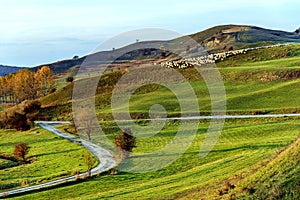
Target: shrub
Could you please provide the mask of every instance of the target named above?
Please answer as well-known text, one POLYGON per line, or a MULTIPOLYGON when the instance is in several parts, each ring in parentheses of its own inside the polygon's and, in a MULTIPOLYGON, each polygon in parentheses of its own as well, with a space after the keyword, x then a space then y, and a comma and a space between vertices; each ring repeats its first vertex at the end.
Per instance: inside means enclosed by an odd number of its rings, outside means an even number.
POLYGON ((28 154, 30 147, 25 143, 20 143, 15 146, 14 155, 19 158, 23 160, 24 161, 26 161, 26 155, 28 154))
POLYGON ((0 128, 8 128, 6 129, 14 128, 21 131, 29 130, 33 121, 35 120, 41 106, 40 102, 36 100, 32 101, 25 101, 18 105, 1 112, 0 113, 0 128))
POLYGON ((136 139, 133 135, 130 129, 128 128, 126 129, 124 129, 124 131, 118 134, 115 138, 115 143, 117 147, 117 148, 125 157, 129 156, 129 152, 130 154, 135 146, 136 148, 136 139))
POLYGON ((71 76, 70 76, 66 78, 66 82, 73 82, 74 80, 75 79, 71 76))

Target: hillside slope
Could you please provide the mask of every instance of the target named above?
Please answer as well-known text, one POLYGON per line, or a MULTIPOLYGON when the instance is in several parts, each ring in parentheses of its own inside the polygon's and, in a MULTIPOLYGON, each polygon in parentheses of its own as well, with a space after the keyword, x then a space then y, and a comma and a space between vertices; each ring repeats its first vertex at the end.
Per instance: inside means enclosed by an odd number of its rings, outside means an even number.
POLYGON ((298 139, 271 161, 271 162, 241 183, 230 195, 234 196, 238 199, 300 199, 300 136, 298 139))
MULTIPOLYGON (((296 87, 298 83, 292 82, 299 79, 300 74, 298 68, 299 64, 300 48, 296 45, 288 45, 290 46, 277 47, 269 49, 263 49, 251 51, 246 54, 231 57, 223 61, 217 63, 227 89, 228 101, 228 111, 236 113, 247 112, 247 114, 251 113, 254 109, 266 109, 275 112, 286 109, 290 109, 285 112, 295 112, 297 108, 297 101, 292 100, 293 104, 287 102, 285 96, 290 87, 296 87), (277 94, 277 101, 271 101, 271 96, 277 94), (259 105, 255 102, 259 100, 259 105), (235 95, 240 93, 244 95, 235 95)), ((55 119, 59 116, 66 120, 70 120, 72 117, 71 107, 72 103, 72 94, 73 84, 71 84, 41 99, 42 105, 44 109, 43 113, 48 113, 55 119)), ((96 107, 104 112, 110 103, 111 93, 118 80, 122 77, 126 70, 118 70, 103 75, 96 91, 96 107)), ((202 94, 202 108, 209 110, 209 101, 203 96, 207 96, 205 86, 201 78, 197 74, 193 68, 189 68, 180 71, 187 79, 193 82, 195 89, 199 88, 199 94, 202 94)), ((161 93, 167 95, 162 88, 154 86, 147 86, 139 89, 137 93, 142 95, 136 100, 136 105, 147 105, 147 94, 156 96, 161 93)), ((296 91, 288 96, 289 98, 296 97, 298 93, 296 91)), ((177 110, 173 106, 172 110, 177 110)))
MULTIPOLYGON (((199 45, 188 50, 181 43, 183 37, 168 41, 148 41, 135 43, 116 50, 98 52, 92 55, 97 57, 97 60, 106 61, 116 60, 114 68, 118 68, 123 65, 127 66, 129 62, 140 62, 141 60, 152 59, 158 60, 161 59, 167 59, 175 55, 158 49, 146 47, 155 46, 170 46, 174 45, 178 47, 177 51, 184 52, 188 54, 198 51, 198 47, 203 47, 210 53, 220 52, 225 51, 244 48, 261 46, 282 43, 300 43, 300 39, 299 28, 294 32, 288 32, 276 30, 271 30, 253 26, 235 25, 223 25, 221 26, 217 26, 194 34, 188 35, 196 41, 199 45), (123 52, 125 53, 120 57, 116 56, 123 52), (138 50, 130 50, 132 49, 140 49, 138 50)), ((88 56, 82 56, 84 57, 63 60, 52 63, 45 64, 31 68, 34 72, 45 65, 49 66, 54 73, 66 73, 69 69, 81 65, 88 56)), ((0 65, 0 76, 11 73, 17 72, 20 68, 0 65)))
POLYGON ((237 49, 256 46, 281 43, 300 43, 300 36, 295 32, 287 32, 283 31, 266 29, 258 27, 252 26, 228 25, 223 26, 217 26, 195 34, 190 35, 192 38, 205 47, 206 50, 214 52, 219 51, 231 49, 237 49))
MULTIPOLYGON (((166 53, 161 50, 150 48, 146 48, 152 46, 171 46, 175 44, 180 52, 193 53, 191 52, 197 51, 200 46, 204 47, 207 52, 219 52, 237 49, 283 43, 300 43, 300 34, 296 32, 288 32, 275 30, 271 30, 252 26, 230 25, 221 25, 223 26, 218 26, 190 35, 188 35, 200 44, 196 47, 192 47, 188 51, 181 43, 182 37, 168 41, 151 41, 135 43, 122 48, 111 51, 104 51, 93 54, 99 61, 103 61, 118 60, 117 63, 123 63, 129 61, 138 61, 148 59, 163 59, 174 56, 170 53, 166 53), (125 53, 120 57, 116 56, 123 52, 125 53), (130 49, 140 49, 138 50, 132 50, 130 49)), ((48 66, 56 73, 63 73, 72 67, 81 65, 87 56, 84 57, 60 61, 54 63, 44 64, 48 66)), ((38 66, 32 69, 36 70, 42 66, 38 66)))

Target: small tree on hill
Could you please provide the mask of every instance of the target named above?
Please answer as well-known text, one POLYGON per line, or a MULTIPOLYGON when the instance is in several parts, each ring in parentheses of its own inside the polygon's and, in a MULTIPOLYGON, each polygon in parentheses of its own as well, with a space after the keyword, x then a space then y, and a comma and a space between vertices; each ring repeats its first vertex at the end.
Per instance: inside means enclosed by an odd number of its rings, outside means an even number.
POLYGON ((135 146, 136 148, 136 137, 134 137, 130 129, 128 128, 126 129, 124 129, 124 131, 119 133, 115 138, 115 142, 117 149, 121 152, 123 156, 128 157, 129 155, 132 151, 135 146))
POLYGON ((74 80, 75 79, 71 76, 69 76, 66 78, 66 82, 73 82, 74 80))
POLYGON ((14 155, 19 158, 23 161, 26 161, 26 155, 28 154, 30 147, 25 143, 20 143, 15 146, 14 155))

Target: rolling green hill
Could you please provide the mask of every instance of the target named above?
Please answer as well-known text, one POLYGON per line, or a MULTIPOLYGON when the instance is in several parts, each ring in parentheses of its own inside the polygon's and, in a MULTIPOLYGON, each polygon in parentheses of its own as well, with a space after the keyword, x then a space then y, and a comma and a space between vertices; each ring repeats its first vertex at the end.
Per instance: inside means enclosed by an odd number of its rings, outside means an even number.
POLYGON ((300 197, 300 144, 300 139, 298 138, 288 147, 283 151, 273 158, 269 163, 264 166, 258 171, 241 182, 236 189, 230 192, 230 196, 234 196, 238 199, 299 199, 300 197))
MULTIPOLYGON (((256 172, 262 166, 269 162, 269 158, 277 155, 282 150, 298 137, 299 133, 299 119, 272 119, 236 120, 227 120, 222 134, 213 150, 204 159, 199 159, 199 149, 202 143, 208 124, 204 120, 199 127, 196 137, 190 147, 180 158, 170 165, 158 171, 139 174, 135 174, 118 172, 116 175, 104 174, 92 179, 72 185, 23 195, 12 199, 44 199, 50 197, 53 199, 220 199, 225 197, 218 192, 224 188, 227 182, 237 186, 236 180, 243 180, 256 172)), ((155 150, 164 146, 174 137, 178 128, 178 124, 171 124, 155 136, 149 139, 138 139, 137 146, 132 155, 138 158, 141 153, 155 150)), ((145 135, 150 134, 145 131, 145 135)))
MULTIPOLYGON (((276 30, 271 30, 253 26, 239 25, 222 25, 189 35, 188 36, 194 39, 200 46, 193 47, 189 50, 190 52, 194 51, 201 46, 210 53, 226 51, 236 49, 269 45, 283 43, 300 43, 299 29, 294 32, 288 32, 276 30)), ((112 51, 106 51, 98 52, 92 55, 99 57, 99 59, 105 61, 116 60, 112 66, 112 68, 118 68, 123 65, 125 60, 127 62, 131 61, 150 59, 161 59, 162 50, 148 48, 144 48, 154 44, 157 46, 167 46, 177 44, 177 48, 182 52, 186 51, 185 47, 181 47, 181 38, 168 41, 154 41, 140 42, 112 51), (127 52, 117 59, 118 50, 127 52), (142 48, 139 50, 129 51, 130 48, 142 48)), ((53 72, 57 74, 62 73, 66 73, 69 69, 81 65, 88 56, 84 56, 80 58, 75 57, 72 59, 67 59, 51 63, 45 64, 31 68, 34 72, 45 65, 49 66, 53 72)), ((19 68, 4 66, 0 66, 0 76, 10 73, 15 73, 19 68)), ((169 53, 163 59, 174 56, 169 53)))
MULTIPOLYGON (((262 46, 283 43, 300 43, 300 35, 296 32, 288 32, 275 30, 271 30, 258 27, 241 25, 224 25, 220 26, 217 26, 194 34, 188 35, 196 41, 200 46, 193 47, 188 51, 192 52, 201 46, 205 48, 205 50, 211 53, 216 52, 228 51, 228 50, 262 46)), ((112 51, 104 51, 93 54, 93 56, 97 56, 99 60, 106 61, 116 60, 112 68, 119 68, 120 62, 122 67, 123 61, 130 62, 128 61, 151 59, 161 59, 162 50, 148 48, 144 48, 151 45, 162 46, 168 46, 176 44, 181 53, 186 51, 185 47, 181 47, 181 38, 168 41, 154 41, 140 42, 112 51), (121 51, 127 52, 120 57, 116 56, 120 50, 121 51), (139 50, 130 51, 130 48, 142 48, 139 50)), ((44 64, 48 66, 56 73, 66 73, 70 68, 81 65, 87 56, 83 56, 85 57, 62 60, 54 63, 44 64)), ((172 54, 166 54, 165 57, 172 57, 172 54)), ((35 71, 43 65, 33 68, 35 71)))
MULTIPOLYGON (((295 112, 298 110, 299 101, 294 101, 300 93, 296 90, 288 96, 290 101, 285 100, 287 93, 293 88, 298 88, 300 75, 299 66, 300 49, 297 44, 289 46, 251 51, 246 54, 228 58, 227 60, 216 63, 224 81, 227 95, 227 109, 229 113, 251 113, 256 110, 260 110, 268 112, 282 112, 286 111, 295 112), (276 96, 276 101, 271 100, 276 96)), ((46 97, 41 99, 42 104, 45 112, 50 113, 54 118, 69 119, 72 117, 71 110, 71 104, 73 83, 46 97)), ((121 70, 103 75, 96 93, 96 106, 100 117, 106 118, 108 113, 110 113, 110 102, 111 92, 118 79, 127 71, 121 70)), ((169 91, 161 87, 148 85, 139 89, 139 91, 132 98, 132 111, 136 113, 142 113, 150 107, 146 102, 153 103, 146 99, 156 97, 158 102, 163 94, 170 102, 173 97, 169 91)), ((210 101, 206 86, 200 75, 193 69, 185 69, 180 71, 183 75, 189 79, 194 90, 200 95, 199 98, 201 112, 205 113, 210 112, 210 101)), ((177 104, 168 104, 170 114, 177 116, 180 111, 176 108, 177 104)), ((152 66, 156 68, 161 66, 152 66)))
MULTIPOLYGON (((209 125, 209 120, 201 120, 195 138, 186 152, 173 163, 158 171, 139 174, 134 174, 117 171, 117 174, 106 173, 86 181, 44 191, 35 192, 16 197, 12 199, 46 199, 50 197, 54 199, 216 199, 260 199, 271 198, 286 199, 299 197, 299 139, 299 117, 291 118, 282 118, 248 119, 227 119, 219 139, 213 150, 205 158, 199 159, 199 150, 202 144, 209 125)), ((287 46, 255 50, 216 63, 224 82, 227 96, 227 114, 280 113, 300 113, 300 107, 300 52, 298 44, 287 46)), ((130 103, 131 116, 141 125, 147 125, 138 119, 148 117, 149 108, 156 103, 164 106, 169 116, 180 116, 181 111, 178 101, 172 92, 164 87, 152 84, 141 87, 131 96, 130 103)), ((113 120, 111 112, 111 94, 117 81, 128 71, 122 69, 114 71, 107 71, 99 83, 95 96, 95 106, 100 125, 108 138, 112 139, 120 130, 113 120)), ((72 91, 74 82, 41 99, 42 107, 41 114, 49 114, 53 120, 72 120, 72 91)), ((181 125, 178 121, 172 120, 161 131, 151 138, 137 138, 137 145, 132 154, 134 161, 147 152, 151 152, 161 148, 172 141, 181 125)), ((199 103, 201 114, 209 115, 211 111, 210 97, 205 82, 194 68, 177 69, 189 82, 196 93, 199 103)), ((144 136, 153 134, 151 129, 140 134, 144 136)), ((52 136, 43 135, 42 140, 53 139, 52 136)), ((174 81, 174 85, 180 89, 182 84, 174 81)), ((8 164, 0 160, 0 167, 8 164)), ((153 76, 155 67, 162 67, 157 65, 153 66, 153 76)), ((165 154, 165 159, 173 155, 165 154)), ((237 27, 229 26, 226 30, 237 27)), ((188 96, 185 101, 190 101, 188 96)))

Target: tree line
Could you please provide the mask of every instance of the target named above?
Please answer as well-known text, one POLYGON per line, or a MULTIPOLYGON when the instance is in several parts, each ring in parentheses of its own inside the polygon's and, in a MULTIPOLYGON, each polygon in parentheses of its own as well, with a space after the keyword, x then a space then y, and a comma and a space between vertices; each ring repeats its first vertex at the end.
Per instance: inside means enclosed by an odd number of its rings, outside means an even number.
POLYGON ((42 66, 37 72, 33 72, 28 69, 24 70, 20 70, 14 74, 9 74, 3 77, 0 77, 0 102, 5 103, 19 103, 25 100, 33 100, 40 97, 45 96, 50 93, 55 91, 55 86, 56 84, 54 80, 54 75, 48 66, 42 66))

